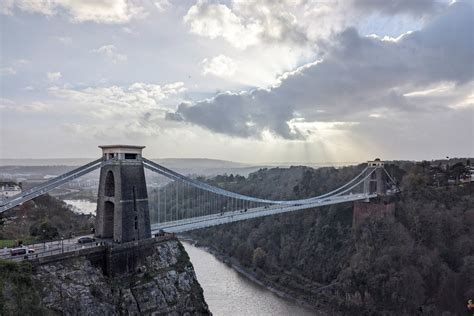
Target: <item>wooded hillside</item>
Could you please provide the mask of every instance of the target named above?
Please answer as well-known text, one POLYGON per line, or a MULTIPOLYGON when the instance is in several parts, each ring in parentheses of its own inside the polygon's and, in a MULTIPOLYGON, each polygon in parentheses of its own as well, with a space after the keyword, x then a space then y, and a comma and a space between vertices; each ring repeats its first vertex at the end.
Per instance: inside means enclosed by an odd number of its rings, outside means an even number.
MULTIPOLYGON (((398 166, 391 166, 391 171, 401 182, 403 192, 397 198, 394 218, 369 218, 356 228, 352 228, 352 203, 342 204, 252 220, 196 231, 191 235, 202 244, 209 246, 229 260, 235 260, 268 284, 317 306, 323 306, 334 313, 345 314, 423 314, 434 315, 446 312, 462 315, 467 313, 466 300, 474 297, 474 189, 472 184, 437 188, 429 185, 421 168, 414 164, 406 163, 398 166)), ((243 193, 259 197, 288 199, 306 197, 327 191, 344 183, 358 173, 364 166, 356 166, 339 169, 329 168, 314 169, 303 167, 261 170, 245 178, 229 181, 229 177, 216 177, 209 182, 243 193)))

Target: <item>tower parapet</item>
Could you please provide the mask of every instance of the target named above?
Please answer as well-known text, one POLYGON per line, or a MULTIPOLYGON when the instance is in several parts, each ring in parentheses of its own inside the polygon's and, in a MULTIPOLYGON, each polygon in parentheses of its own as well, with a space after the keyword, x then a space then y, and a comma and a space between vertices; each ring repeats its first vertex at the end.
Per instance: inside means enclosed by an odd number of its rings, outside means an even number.
POLYGON ((146 146, 123 145, 103 145, 98 147, 102 149, 104 159, 107 160, 111 159, 120 160, 140 160, 142 156, 142 151, 146 146))
POLYGON ((379 168, 380 167, 384 167, 384 161, 380 161, 382 160, 380 158, 376 158, 372 161, 368 161, 367 163, 369 167, 375 167, 379 168))
POLYGON ((151 237, 151 232, 149 214, 148 197, 142 159, 142 151, 145 146, 115 145, 109 145, 105 146, 98 146, 102 149, 103 155, 103 159, 110 162, 101 167, 98 195, 96 223, 96 229, 95 236, 102 238, 110 238, 117 242, 124 242, 149 238, 151 237))

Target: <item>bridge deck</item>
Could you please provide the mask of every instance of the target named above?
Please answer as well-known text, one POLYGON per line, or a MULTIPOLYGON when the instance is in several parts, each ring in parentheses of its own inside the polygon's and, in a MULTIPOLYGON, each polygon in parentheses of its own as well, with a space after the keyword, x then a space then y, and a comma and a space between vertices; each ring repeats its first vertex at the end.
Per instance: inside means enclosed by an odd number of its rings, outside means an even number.
MULTIPOLYGON (((172 222, 153 224, 151 228, 153 234, 157 233, 161 230, 170 233, 178 233, 224 224, 255 218, 296 211, 311 208, 347 202, 351 202, 376 197, 376 194, 352 194, 354 195, 339 196, 326 199, 310 204, 287 206, 281 205, 253 208, 252 209, 221 213, 176 221, 172 222)), ((27 246, 36 253, 28 255, 28 259, 35 259, 83 251, 87 249, 93 252, 92 248, 103 248, 105 244, 113 244, 112 240, 96 238, 96 242, 84 244, 79 244, 76 238, 59 241, 41 243, 27 246)), ((7 250, 6 252, 0 253, 0 259, 17 261, 21 261, 25 259, 24 255, 15 256, 11 256, 7 250)))
POLYGON ((310 204, 287 206, 281 205, 248 209, 247 211, 241 210, 230 212, 220 213, 204 216, 170 222, 154 224, 151 226, 153 234, 161 230, 168 232, 178 233, 213 226, 235 222, 248 219, 295 211, 322 206, 368 199, 376 197, 378 194, 354 194, 352 195, 348 195, 329 198, 318 201, 310 204))

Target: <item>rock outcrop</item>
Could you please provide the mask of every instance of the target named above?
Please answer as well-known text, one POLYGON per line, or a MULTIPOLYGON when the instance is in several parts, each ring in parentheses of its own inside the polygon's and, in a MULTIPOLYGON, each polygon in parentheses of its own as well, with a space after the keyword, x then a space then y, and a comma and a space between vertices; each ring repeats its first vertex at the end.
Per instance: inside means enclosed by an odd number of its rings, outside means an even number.
POLYGON ((109 277, 104 275, 101 268, 93 266, 90 261, 83 257, 65 260, 39 266, 35 268, 32 274, 32 283, 40 299, 40 304, 48 314, 81 315, 211 315, 204 300, 202 289, 197 280, 191 263, 188 256, 180 242, 175 239, 154 245, 152 252, 145 258, 135 272, 109 277))

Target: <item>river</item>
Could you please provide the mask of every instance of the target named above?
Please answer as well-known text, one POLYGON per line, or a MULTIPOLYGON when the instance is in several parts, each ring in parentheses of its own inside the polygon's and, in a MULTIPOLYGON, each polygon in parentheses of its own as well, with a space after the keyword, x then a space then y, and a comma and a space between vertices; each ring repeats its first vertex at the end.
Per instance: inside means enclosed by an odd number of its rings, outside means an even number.
POLYGON ((96 213, 96 207, 97 203, 88 201, 89 200, 63 200, 65 203, 71 206, 73 211, 77 213, 84 214, 90 214, 95 215, 96 213))
POLYGON ((193 246, 191 243, 182 241, 186 250, 189 255, 198 279, 204 291, 204 297, 211 311, 215 316, 226 315, 242 315, 249 316, 254 315, 263 316, 267 315, 278 316, 283 316, 292 315, 296 316, 317 315, 316 311, 311 310, 300 306, 295 303, 280 297, 267 289, 253 282, 217 259, 211 254, 200 248, 193 246))
MULTIPOLYGON (((218 316, 222 315, 251 316, 255 315, 262 316, 270 315, 275 316, 288 316, 286 315, 299 316, 316 315, 316 312, 300 306, 295 303, 280 297, 267 289, 246 278, 230 267, 218 260, 211 254, 200 248, 196 247, 188 242, 182 241, 194 267, 198 280, 204 291, 204 297, 213 315, 218 316)), ((64 200, 67 204, 71 205, 75 212, 85 214, 95 214, 96 210, 96 203, 85 200, 64 200)))

